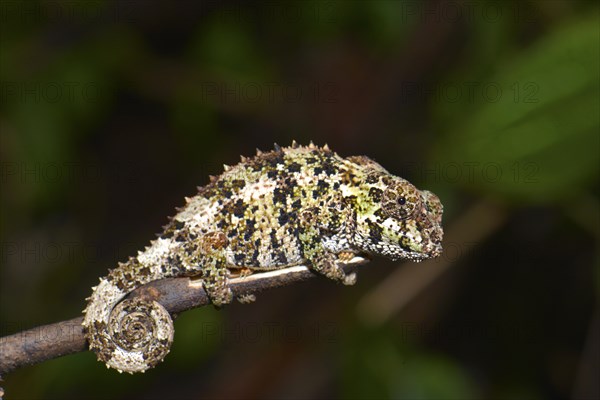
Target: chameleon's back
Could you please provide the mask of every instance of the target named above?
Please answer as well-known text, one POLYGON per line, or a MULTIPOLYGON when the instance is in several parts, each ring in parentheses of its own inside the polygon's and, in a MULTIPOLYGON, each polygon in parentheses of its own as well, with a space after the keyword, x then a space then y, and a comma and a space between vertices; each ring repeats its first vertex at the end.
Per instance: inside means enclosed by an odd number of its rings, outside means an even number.
POLYGON ((198 195, 190 199, 165 229, 166 236, 183 224, 198 236, 213 232, 222 232, 227 240, 227 264, 231 266, 248 267, 258 269, 273 269, 283 266, 300 264, 304 259, 303 248, 299 240, 303 230, 301 220, 310 214, 309 210, 320 210, 332 201, 333 196, 338 193, 343 179, 348 179, 343 159, 330 150, 311 146, 280 149, 266 153, 259 152, 257 156, 249 159, 243 158, 241 163, 233 167, 226 167, 225 172, 206 186, 199 189, 198 195))

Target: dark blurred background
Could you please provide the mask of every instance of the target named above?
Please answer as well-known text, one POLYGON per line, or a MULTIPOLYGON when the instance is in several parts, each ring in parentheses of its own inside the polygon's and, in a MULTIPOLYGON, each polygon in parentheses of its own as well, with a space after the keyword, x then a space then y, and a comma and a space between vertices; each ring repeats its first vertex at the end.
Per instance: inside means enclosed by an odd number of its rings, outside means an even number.
POLYGON ((415 265, 376 259, 361 269, 356 287, 343 287, 322 278, 260 294, 253 305, 234 304, 216 312, 211 306, 183 313, 177 320, 174 347, 164 363, 143 375, 121 375, 97 362, 89 351, 20 370, 5 377, 7 398, 285 398, 530 399, 597 398, 600 325, 597 304, 600 224, 599 197, 599 11, 595 1, 271 1, 255 3, 224 1, 0 1, 0 6, 1 267, 0 304, 2 335, 79 316, 91 287, 107 270, 145 246, 182 201, 226 165, 279 143, 327 143, 342 156, 364 154, 423 189, 433 190, 444 202, 445 253, 440 259, 415 265))

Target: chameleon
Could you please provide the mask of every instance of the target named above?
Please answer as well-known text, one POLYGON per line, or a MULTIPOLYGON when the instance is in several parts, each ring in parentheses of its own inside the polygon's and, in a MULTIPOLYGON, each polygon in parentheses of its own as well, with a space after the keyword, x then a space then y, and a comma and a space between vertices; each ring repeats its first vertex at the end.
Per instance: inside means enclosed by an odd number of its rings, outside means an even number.
POLYGON ((156 301, 140 298, 124 299, 131 291, 151 281, 172 277, 194 277, 200 280, 211 302, 218 307, 232 302, 234 296, 228 284, 231 274, 239 270, 262 271, 305 265, 315 272, 345 285, 353 285, 356 280, 356 272, 345 272, 343 266, 353 256, 382 256, 390 259, 418 261, 439 256, 442 250, 442 219, 443 207, 438 197, 430 191, 418 189, 406 180, 390 173, 379 164, 366 156, 341 157, 327 146, 300 146, 295 141, 288 147, 275 146, 274 150, 263 152, 257 150, 256 157, 242 158, 238 165, 225 167, 221 175, 214 177, 181 207, 156 238, 145 249, 110 271, 93 290, 84 311, 83 328, 89 347, 106 366, 122 372, 144 372, 160 363, 169 351, 174 331, 170 314, 156 301))

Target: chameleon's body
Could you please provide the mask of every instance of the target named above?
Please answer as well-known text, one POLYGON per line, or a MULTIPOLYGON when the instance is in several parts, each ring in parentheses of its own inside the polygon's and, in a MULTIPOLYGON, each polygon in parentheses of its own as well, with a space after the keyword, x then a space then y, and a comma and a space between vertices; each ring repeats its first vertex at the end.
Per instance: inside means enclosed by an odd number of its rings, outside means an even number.
POLYGON ((174 276, 198 276, 213 303, 218 306, 232 301, 232 293, 227 284, 231 269, 270 270, 303 264, 328 277, 346 284, 354 283, 356 274, 346 274, 341 267, 350 255, 381 255, 394 259, 408 259, 416 261, 440 255, 443 231, 441 227, 442 205, 433 193, 418 190, 406 180, 392 175, 375 162, 363 156, 343 158, 328 149, 312 146, 300 147, 294 143, 291 147, 281 148, 246 159, 234 167, 226 167, 225 172, 199 191, 171 220, 161 235, 135 257, 111 271, 94 290, 85 312, 84 326, 90 347, 107 366, 129 372, 144 371, 162 360, 168 351, 173 333, 168 312, 155 310, 157 303, 140 300, 119 303, 113 313, 113 308, 132 290, 151 281, 174 276), (143 313, 150 313, 155 320, 151 329, 157 340, 155 344, 132 344, 132 339, 149 326, 143 320, 143 313), (121 327, 109 318, 124 318, 121 327), (124 332, 127 323, 133 327, 133 334, 124 332))

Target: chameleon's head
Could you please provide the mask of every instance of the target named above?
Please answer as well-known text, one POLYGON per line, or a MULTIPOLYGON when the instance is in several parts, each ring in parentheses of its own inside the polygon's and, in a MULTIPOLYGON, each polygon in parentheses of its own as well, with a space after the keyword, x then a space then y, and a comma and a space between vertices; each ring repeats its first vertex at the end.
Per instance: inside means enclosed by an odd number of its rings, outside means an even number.
POLYGON ((442 250, 441 244, 443 235, 441 223, 443 210, 443 206, 436 195, 428 191, 421 191, 404 179, 386 173, 372 172, 365 181, 361 195, 358 199, 358 207, 356 221, 357 225, 356 230, 355 242, 361 250, 390 258, 394 260, 405 259, 416 261, 439 256, 442 250))

